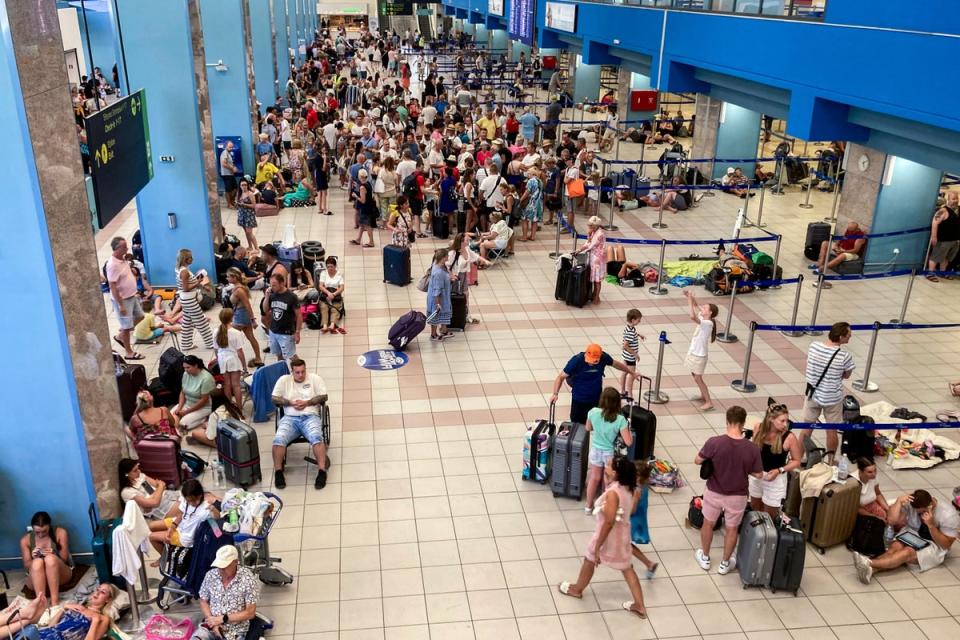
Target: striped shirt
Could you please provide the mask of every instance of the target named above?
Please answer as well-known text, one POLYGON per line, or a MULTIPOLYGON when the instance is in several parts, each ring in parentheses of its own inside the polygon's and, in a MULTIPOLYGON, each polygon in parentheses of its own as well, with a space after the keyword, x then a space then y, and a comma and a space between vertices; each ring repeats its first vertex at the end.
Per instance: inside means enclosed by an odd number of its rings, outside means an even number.
POLYGON ((636 327, 628 324, 624 327, 622 340, 624 345, 622 352, 622 359, 628 363, 635 363, 637 359, 639 341, 636 327), (633 351, 628 351, 627 346, 633 351))
MULTIPOLYGON (((827 406, 834 405, 842 401, 843 395, 842 383, 844 373, 855 370, 855 365, 851 354, 840 346, 840 351, 829 365, 828 370, 814 393, 813 401, 820 406, 827 406)), ((811 343, 808 354, 805 376, 807 384, 816 385, 833 355, 839 349, 819 342, 811 343)))

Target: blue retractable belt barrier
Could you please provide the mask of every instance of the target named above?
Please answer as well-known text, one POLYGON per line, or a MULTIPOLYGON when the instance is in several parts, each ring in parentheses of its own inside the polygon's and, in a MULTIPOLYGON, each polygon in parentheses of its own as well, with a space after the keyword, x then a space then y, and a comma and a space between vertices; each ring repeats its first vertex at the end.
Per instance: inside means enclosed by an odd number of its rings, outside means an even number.
POLYGON ((849 431, 874 430, 929 429, 953 429, 960 428, 960 422, 933 422, 911 423, 907 422, 881 423, 820 423, 792 422, 792 429, 811 429, 849 431))
POLYGON ((864 239, 890 237, 926 232, 930 230, 929 226, 897 231, 862 234, 840 235, 831 236, 835 240, 852 239, 864 239))
MULTIPOLYGON (((665 242, 668 245, 697 245, 716 244, 729 242, 746 243, 753 243, 778 240, 776 235, 771 236, 748 238, 741 238, 734 240, 729 238, 725 239, 689 240, 669 240, 637 239, 613 237, 606 237, 605 242, 617 244, 644 245, 654 245, 658 246, 665 242)), ((565 219, 561 216, 560 221, 563 227, 569 231, 570 229, 565 219)), ((577 233, 577 239, 587 239, 587 235, 577 233)))
MULTIPOLYGON (((960 327, 960 323, 922 324, 905 323, 901 324, 881 323, 873 324, 858 324, 849 326, 851 330, 862 331, 873 331, 874 329, 891 330, 934 329, 948 329, 960 327)), ((800 332, 821 331, 829 331, 833 325, 791 325, 759 324, 755 327, 757 331, 796 331, 800 332)))

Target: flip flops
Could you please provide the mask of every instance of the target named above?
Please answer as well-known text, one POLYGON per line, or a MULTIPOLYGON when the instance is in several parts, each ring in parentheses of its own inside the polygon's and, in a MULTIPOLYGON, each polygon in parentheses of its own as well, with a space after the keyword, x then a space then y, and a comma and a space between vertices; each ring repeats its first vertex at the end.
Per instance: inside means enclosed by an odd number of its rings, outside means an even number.
POLYGON ((582 594, 575 594, 568 592, 572 584, 567 581, 563 581, 558 585, 558 589, 560 593, 566 596, 578 599, 582 599, 582 594))
POLYGON ((642 619, 646 619, 647 617, 646 613, 637 610, 633 608, 634 602, 632 601, 626 601, 621 604, 621 606, 624 610, 634 614, 642 619))
POLYGON ((136 361, 143 360, 144 356, 140 353, 134 352, 134 353, 130 355, 124 356, 125 360, 132 361, 136 361))

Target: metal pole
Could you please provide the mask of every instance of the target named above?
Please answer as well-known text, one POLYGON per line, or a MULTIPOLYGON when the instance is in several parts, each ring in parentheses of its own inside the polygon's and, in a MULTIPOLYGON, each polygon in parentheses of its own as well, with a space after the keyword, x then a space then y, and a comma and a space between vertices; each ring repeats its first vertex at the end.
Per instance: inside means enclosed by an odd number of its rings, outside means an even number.
POLYGON ((879 386, 875 383, 869 380, 877 342, 881 326, 881 323, 875 322, 873 326, 873 332, 870 343, 863 378, 853 382, 851 386, 856 390, 866 393, 872 393, 879 390, 879 386))
POLYGON ((639 173, 640 177, 645 177, 645 163, 644 159, 645 153, 646 143, 645 141, 641 143, 641 156, 639 164, 639 173))
POLYGON ((912 291, 913 284, 917 273, 917 268, 912 269, 909 277, 900 312, 899 317, 890 321, 890 323, 900 325, 904 324, 906 314, 912 291))
POLYGON ((615 143, 615 160, 619 161, 620 157, 619 153, 620 151, 620 147, 621 137, 619 127, 619 120, 618 125, 614 130, 616 138, 615 143))
MULTIPOLYGON (((811 318, 809 325, 812 326, 816 325, 817 318, 821 295, 822 294, 825 275, 821 270, 816 285, 817 291, 814 302, 811 318)), ((806 335, 817 336, 822 335, 823 331, 812 329, 805 331, 806 335)))
POLYGON ((664 238, 661 242, 658 275, 656 286, 648 288, 649 293, 656 295, 666 295, 669 291, 663 286, 664 272, 664 266, 666 241, 664 238))
POLYGON ((644 398, 649 402, 653 404, 665 404, 670 400, 668 395, 660 391, 664 356, 665 345, 670 344, 665 331, 661 331, 659 338, 658 356, 656 373, 653 388, 644 393, 644 398))
POLYGON ((805 200, 803 203, 799 204, 799 207, 805 209, 811 209, 814 205, 810 204, 810 197, 813 187, 813 177, 815 173, 813 170, 808 168, 808 181, 805 200))
POLYGON ((658 229, 662 229, 669 228, 667 224, 662 222, 665 187, 664 186, 662 177, 661 177, 660 200, 658 219, 657 223, 651 224, 652 228, 658 229))
POLYGON ((777 189, 772 192, 776 196, 784 196, 783 187, 783 175, 785 168, 783 158, 779 158, 777 162, 778 167, 777 171, 778 179, 777 189))
POLYGON ((717 333, 716 340, 723 343, 734 343, 738 341, 738 337, 732 333, 731 327, 738 283, 740 278, 730 280, 732 288, 730 302, 726 322, 724 327, 724 331, 717 333))
POLYGON ((748 377, 752 354, 752 350, 755 334, 757 329, 757 325, 756 321, 751 321, 742 375, 742 379, 736 379, 730 384, 733 389, 743 393, 752 393, 756 391, 756 384, 749 382, 748 377))
POLYGON ((572 251, 575 252, 577 247, 577 234, 575 224, 571 226, 571 233, 573 241, 573 244, 572 251))
MULTIPOLYGON (((743 226, 752 226, 752 223, 750 223, 748 215, 749 205, 752 196, 751 191, 751 184, 748 180, 746 191, 746 197, 744 198, 743 217, 743 226)), ((739 239, 740 227, 737 227, 736 239, 739 239)))
POLYGON ((764 228, 768 225, 762 222, 762 216, 764 203, 765 191, 765 185, 761 184, 760 187, 760 196, 758 206, 758 214, 757 221, 752 225, 759 228, 764 228))
MULTIPOLYGON (((799 304, 802 290, 802 286, 804 278, 803 274, 799 274, 797 284, 793 309, 790 322, 790 326, 796 326, 799 304)), ((799 337, 805 334, 803 331, 795 330, 791 330, 787 331, 781 331, 781 334, 787 337, 799 337)))
MULTIPOLYGON (((710 168, 708 182, 712 180, 714 175, 715 165, 715 158, 712 158, 710 164, 710 168)), ((706 190, 705 197, 715 197, 716 195, 714 191, 710 190, 706 190)))
POLYGON ((608 225, 604 226, 604 229, 608 231, 618 231, 618 227, 614 223, 614 205, 616 192, 616 187, 613 187, 610 193, 609 221, 608 225))
POLYGON ((556 216, 558 219, 556 222, 556 231, 555 250, 549 254, 549 257, 555 259, 560 256, 560 244, 562 212, 556 212, 560 214, 556 216))
POLYGON ((835 224, 837 219, 840 183, 841 170, 838 170, 835 179, 833 199, 830 217, 824 220, 835 224))
MULTIPOLYGON (((777 274, 779 264, 779 258, 782 241, 782 234, 778 234, 776 243, 772 269, 773 273, 772 277, 775 281, 780 279, 777 274)), ((770 288, 777 289, 781 288, 781 284, 778 283, 771 286, 770 288)))

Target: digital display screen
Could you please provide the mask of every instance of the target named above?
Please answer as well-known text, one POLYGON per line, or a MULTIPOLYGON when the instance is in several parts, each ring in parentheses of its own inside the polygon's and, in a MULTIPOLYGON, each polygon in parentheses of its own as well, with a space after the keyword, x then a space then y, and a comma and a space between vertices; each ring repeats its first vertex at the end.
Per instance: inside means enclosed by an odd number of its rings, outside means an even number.
POLYGON ((531 46, 533 45, 534 16, 536 4, 535 0, 512 0, 510 6, 510 12, 508 24, 508 32, 511 38, 531 46))

